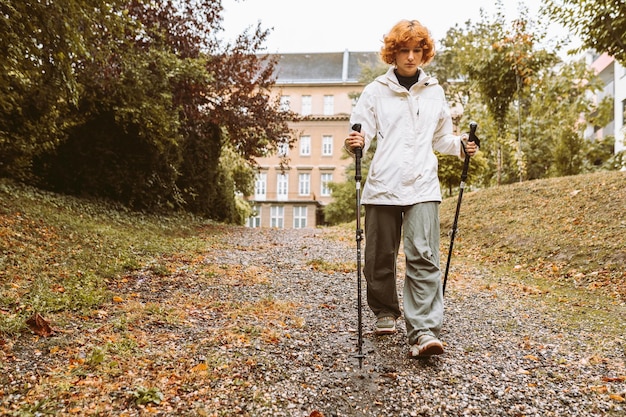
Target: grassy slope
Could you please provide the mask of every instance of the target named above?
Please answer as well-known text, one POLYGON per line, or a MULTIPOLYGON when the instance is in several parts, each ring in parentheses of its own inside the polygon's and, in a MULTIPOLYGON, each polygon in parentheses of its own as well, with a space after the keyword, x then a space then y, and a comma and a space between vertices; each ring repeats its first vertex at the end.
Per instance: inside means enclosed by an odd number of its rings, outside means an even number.
POLYGON ((167 273, 163 256, 175 253, 185 253, 191 256, 206 247, 206 241, 198 237, 198 230, 209 223, 190 216, 151 216, 129 211, 105 203, 58 195, 0 180, 0 333, 21 331, 25 325, 25 319, 34 313, 66 312, 85 313, 112 299, 107 287, 127 272, 146 269, 156 273, 167 273))
MULTIPOLYGON (((129 271, 147 269, 167 275, 167 257, 174 255, 189 259, 207 248, 206 235, 219 234, 220 227, 190 216, 149 216, 118 209, 109 205, 46 193, 0 180, 0 330, 11 333, 23 329, 25 319, 35 311, 43 313, 90 311, 113 297, 106 287, 129 271)), ((543 292, 555 292, 557 288, 576 291, 578 298, 593 297, 604 303, 623 305, 626 294, 626 214, 626 172, 612 172, 523 183, 466 193, 463 199, 458 234, 455 241, 453 265, 469 262, 494 270, 496 276, 507 277, 543 292)), ((442 231, 447 231, 451 226, 457 199, 449 198, 441 205, 442 231)), ((448 239, 442 240, 442 263, 447 255, 448 239)))
MULTIPOLYGON (((597 289, 616 298, 626 299, 626 172, 610 172, 519 183, 464 194, 459 222, 459 234, 455 241, 454 253, 493 265, 499 265, 520 272, 592 290, 597 289)), ((441 211, 442 231, 451 229, 457 197, 445 200, 441 211)))

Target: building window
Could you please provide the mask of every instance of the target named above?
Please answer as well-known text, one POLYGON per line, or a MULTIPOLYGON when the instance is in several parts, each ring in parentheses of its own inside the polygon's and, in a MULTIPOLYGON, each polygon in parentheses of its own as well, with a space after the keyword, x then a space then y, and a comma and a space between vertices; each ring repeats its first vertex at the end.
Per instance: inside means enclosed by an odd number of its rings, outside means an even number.
POLYGON ((321 176, 321 188, 320 192, 321 196, 325 196, 326 197, 331 196, 331 190, 329 186, 329 183, 331 183, 333 179, 332 177, 332 173, 322 173, 321 176))
POLYGON ((253 208, 253 212, 250 217, 249 217, 247 222, 247 226, 251 228, 259 228, 261 225, 261 207, 257 205, 256 204, 253 208))
POLYGON ((257 173, 255 183, 255 189, 254 200, 265 200, 267 191, 267 173, 257 173))
POLYGON ((307 196, 310 195, 310 174, 308 173, 300 173, 299 176, 299 195, 303 196, 307 196))
POLYGON ((322 155, 325 156, 331 156, 333 152, 333 137, 328 135, 324 135, 322 139, 322 155))
POLYGON ((279 158, 280 157, 286 157, 288 156, 289 148, 289 144, 285 141, 278 143, 278 150, 277 150, 279 158))
POLYGON ((301 114, 304 116, 311 115, 312 113, 312 97, 309 95, 303 95, 302 98, 302 105, 301 114))
POLYGON ((293 211, 293 227, 297 229, 300 228, 307 228, 307 206, 294 206, 293 211))
POLYGON ((280 111, 285 111, 285 112, 290 110, 290 96, 286 95, 284 95, 280 97, 280 111))
POLYGON ((271 206, 270 211, 270 226, 274 228, 280 228, 280 229, 284 228, 284 206, 271 206))
POLYGON ((323 114, 326 115, 333 115, 334 113, 334 96, 330 95, 325 95, 323 101, 323 114))
POLYGON ((309 156, 311 153, 311 136, 307 135, 300 137, 300 155, 303 156, 309 156))
POLYGON ((277 199, 280 200, 287 200, 288 198, 288 174, 279 174, 277 178, 277 199))

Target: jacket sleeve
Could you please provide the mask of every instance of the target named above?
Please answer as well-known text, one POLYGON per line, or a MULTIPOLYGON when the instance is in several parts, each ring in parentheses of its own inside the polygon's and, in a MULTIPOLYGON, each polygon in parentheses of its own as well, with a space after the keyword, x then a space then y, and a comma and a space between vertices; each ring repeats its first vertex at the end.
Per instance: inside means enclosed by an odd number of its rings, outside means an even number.
POLYGON ((443 154, 455 155, 462 159, 461 150, 461 140, 459 136, 453 134, 453 126, 450 108, 449 107, 445 100, 441 111, 438 123, 433 136, 433 149, 443 154))

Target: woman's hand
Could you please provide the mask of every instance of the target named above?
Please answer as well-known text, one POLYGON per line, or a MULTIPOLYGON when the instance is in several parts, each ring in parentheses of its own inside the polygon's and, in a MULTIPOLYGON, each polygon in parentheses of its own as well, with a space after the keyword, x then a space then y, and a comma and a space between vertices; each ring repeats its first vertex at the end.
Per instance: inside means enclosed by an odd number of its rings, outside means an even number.
POLYGON ((461 136, 461 140, 463 141, 464 147, 463 146, 462 149, 462 155, 460 156, 464 157, 466 152, 470 157, 471 157, 475 155, 478 151, 479 147, 476 142, 468 142, 469 135, 465 133, 461 136), (464 148, 465 153, 463 152, 463 148, 464 148))
POLYGON ((361 150, 364 146, 364 142, 365 142, 363 135, 359 132, 353 131, 351 131, 350 135, 345 139, 344 143, 347 149, 348 148, 352 150, 353 150, 357 148, 361 148, 361 150))

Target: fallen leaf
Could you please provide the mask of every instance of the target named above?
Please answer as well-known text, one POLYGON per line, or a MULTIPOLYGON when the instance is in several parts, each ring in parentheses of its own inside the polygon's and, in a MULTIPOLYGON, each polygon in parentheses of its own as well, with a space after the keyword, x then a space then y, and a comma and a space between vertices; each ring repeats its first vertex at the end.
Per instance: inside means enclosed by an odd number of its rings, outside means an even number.
POLYGON ((608 392, 608 387, 605 385, 601 385, 599 386, 592 386, 591 385, 590 390, 598 393, 604 393, 608 392))
POLYGON ((208 366, 206 363, 202 362, 194 366, 191 370, 193 372, 199 372, 206 371, 208 370, 208 366))
POLYGON ((624 402, 625 400, 625 398, 617 394, 612 394, 608 397, 615 401, 620 402, 624 402))
POLYGON ((324 417, 324 414, 316 410, 315 410, 308 416, 311 417, 324 417))
POLYGON ((606 382, 622 382, 626 381, 626 376, 610 377, 606 377, 606 376, 601 379, 606 382))
POLYGON ((26 322, 29 328, 36 334, 40 336, 47 337, 51 336, 54 332, 48 321, 43 318, 39 313, 34 313, 26 322))

